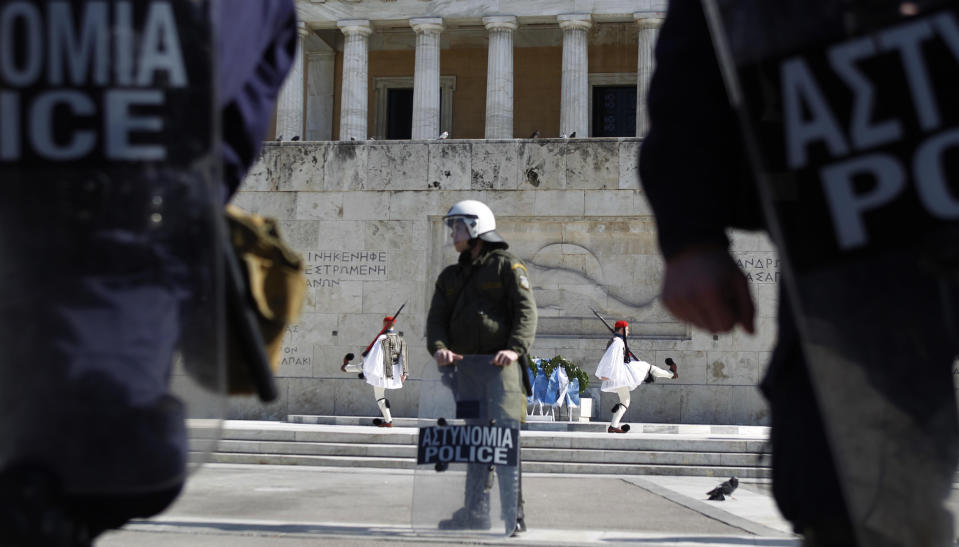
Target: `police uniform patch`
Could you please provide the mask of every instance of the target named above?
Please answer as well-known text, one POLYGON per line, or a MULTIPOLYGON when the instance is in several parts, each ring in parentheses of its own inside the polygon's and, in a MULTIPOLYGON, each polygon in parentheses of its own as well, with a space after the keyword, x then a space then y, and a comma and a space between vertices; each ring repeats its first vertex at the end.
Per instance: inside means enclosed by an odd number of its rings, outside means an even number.
POLYGON ((519 284, 521 288, 528 290, 530 289, 530 284, 527 277, 525 275, 521 275, 519 279, 519 284))

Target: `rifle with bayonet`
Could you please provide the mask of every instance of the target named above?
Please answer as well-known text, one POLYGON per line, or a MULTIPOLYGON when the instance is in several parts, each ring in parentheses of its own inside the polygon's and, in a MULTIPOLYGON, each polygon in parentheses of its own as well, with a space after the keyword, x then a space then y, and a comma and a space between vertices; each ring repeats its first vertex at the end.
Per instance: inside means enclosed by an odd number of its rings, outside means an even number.
MULTIPOLYGON (((389 326, 384 326, 377 334, 366 348, 361 354, 362 357, 366 357, 369 352, 380 336, 389 329, 389 326)), ((346 371, 346 367, 353 359, 355 357, 353 353, 347 353, 344 357, 341 367, 341 371, 346 371)), ((395 321, 407 303, 405 301, 392 316, 395 321)), ((360 377, 363 378, 362 373, 360 373, 360 377)))
MULTIPOLYGON (((384 326, 373 339, 367 347, 361 354, 362 357, 366 357, 366 356, 372 348, 379 336, 389 329, 389 326, 384 326)), ((405 301, 392 317, 393 317, 394 322, 398 316, 407 303, 405 301)))
MULTIPOLYGON (((594 309, 590 308, 593 313, 614 335, 619 336, 619 335, 611 325, 594 309)), ((638 361, 641 360, 634 354, 630 350, 624 333, 622 336, 625 352, 627 356, 638 361)), ((644 378, 644 383, 654 383, 656 378, 648 371, 645 380, 644 378)), ((676 372, 674 361, 670 358, 666 359, 667 364, 674 373, 676 372)))
MULTIPOLYGON (((599 312, 592 308, 588 309, 599 319, 614 336, 619 336, 619 333, 614 328, 610 326, 599 312)), ((666 357, 666 365, 673 374, 673 378, 678 378, 678 367, 672 357, 666 357)), ((626 348, 626 354, 639 362, 639 357, 636 357, 636 354, 629 350, 629 344, 626 343, 626 335, 623 333, 623 347, 626 348)), ((656 381, 651 372, 646 372, 646 378, 642 383, 650 384, 656 381)))
MULTIPOLYGON (((593 313, 606 327, 613 335, 618 335, 614 328, 595 310, 590 308, 593 313)), ((635 360, 640 360, 629 350, 625 335, 623 335, 624 346, 627 355, 635 360)))

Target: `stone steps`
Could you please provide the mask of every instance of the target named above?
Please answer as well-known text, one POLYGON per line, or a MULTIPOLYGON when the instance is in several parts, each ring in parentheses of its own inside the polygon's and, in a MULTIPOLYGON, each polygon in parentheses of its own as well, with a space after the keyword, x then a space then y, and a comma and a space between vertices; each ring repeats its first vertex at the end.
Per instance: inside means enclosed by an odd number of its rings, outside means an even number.
MULTIPOLYGON (((633 432, 623 435, 614 435, 592 429, 588 431, 550 431, 532 427, 521 434, 523 470, 527 472, 642 475, 735 476, 746 478, 769 478, 771 460, 762 428, 746 428, 733 432, 737 426, 662 426, 658 424, 638 424, 633 432), (647 428, 656 431, 671 430, 677 433, 640 433, 647 428), (722 433, 712 433, 711 427, 717 427, 722 433)), ((354 418, 349 425, 336 425, 337 419, 322 416, 335 425, 250 421, 190 422, 191 446, 198 458, 217 463, 231 463, 415 469, 417 424, 432 424, 414 419, 394 419, 394 428, 386 429, 354 424, 369 423, 372 418, 354 418), (219 438, 214 451, 202 455, 211 445, 209 438, 219 438)))
MULTIPOLYGON (((712 425, 688 424, 662 424, 648 423, 646 424, 631 424, 631 433, 650 433, 704 435, 728 435, 761 438, 768 437, 769 427, 762 426, 712 425)), ((521 427, 525 431, 557 431, 598 432, 605 433, 608 423, 603 422, 549 421, 530 420, 521 427)), ((373 417, 304 415, 288 415, 288 422, 299 424, 368 426, 372 425, 373 417)), ((402 418, 394 417, 394 427, 417 427, 434 424, 432 420, 416 418, 402 418)))
MULTIPOLYGON (((628 450, 549 448, 531 448, 523 442, 523 459, 529 462, 579 464, 671 465, 721 467, 763 467, 763 455, 744 453, 664 451, 644 450, 628 450)), ((234 454, 263 454, 321 456, 361 458, 391 458, 416 460, 416 445, 315 442, 254 441, 223 439, 219 442, 216 452, 234 454)))

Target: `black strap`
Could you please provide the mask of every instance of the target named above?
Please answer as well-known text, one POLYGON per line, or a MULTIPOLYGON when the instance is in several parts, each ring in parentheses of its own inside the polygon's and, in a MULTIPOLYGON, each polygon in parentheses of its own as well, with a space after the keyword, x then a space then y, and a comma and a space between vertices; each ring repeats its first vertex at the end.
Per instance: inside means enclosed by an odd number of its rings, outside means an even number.
POLYGON ((522 378, 522 381, 526 395, 531 396, 533 392, 529 377, 529 368, 527 360, 528 356, 526 355, 520 355, 518 361, 520 362, 522 378))

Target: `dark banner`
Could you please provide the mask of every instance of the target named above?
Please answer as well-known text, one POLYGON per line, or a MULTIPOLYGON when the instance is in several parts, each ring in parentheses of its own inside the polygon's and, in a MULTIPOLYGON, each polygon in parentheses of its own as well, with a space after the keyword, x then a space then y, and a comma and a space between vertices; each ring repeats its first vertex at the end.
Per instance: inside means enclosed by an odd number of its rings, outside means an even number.
POLYGON ((833 43, 811 45, 795 52, 739 68, 745 107, 756 141, 793 267, 800 272, 898 247, 935 243, 935 232, 956 228, 959 217, 959 101, 954 100, 959 90, 959 20, 953 8, 921 15, 833 43))
POLYGON ((473 463, 514 466, 518 465, 519 437, 519 428, 492 425, 455 425, 445 426, 423 427, 419 429, 418 443, 417 464, 454 463, 473 463))

